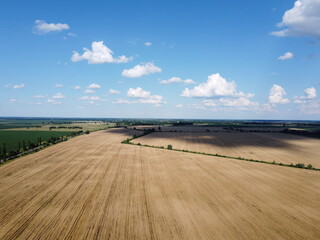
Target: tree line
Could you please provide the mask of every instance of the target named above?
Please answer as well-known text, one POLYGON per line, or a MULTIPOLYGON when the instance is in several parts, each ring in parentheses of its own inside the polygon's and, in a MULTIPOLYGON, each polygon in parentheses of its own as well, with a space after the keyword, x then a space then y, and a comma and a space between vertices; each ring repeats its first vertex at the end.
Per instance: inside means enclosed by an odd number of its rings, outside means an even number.
MULTIPOLYGON (((3 143, 0 149, 0 164, 2 164, 6 161, 30 152, 36 151, 40 149, 41 148, 45 147, 61 142, 66 141, 68 140, 68 136, 58 137, 51 136, 48 140, 44 140, 40 137, 38 137, 36 142, 31 142, 30 140, 26 141, 20 141, 18 142, 18 146, 16 149, 12 150, 8 150, 7 144, 3 143)), ((81 130, 82 131, 75 132, 71 132, 69 136, 73 137, 85 133, 85 134, 89 134, 89 130, 84 132, 81 130)))

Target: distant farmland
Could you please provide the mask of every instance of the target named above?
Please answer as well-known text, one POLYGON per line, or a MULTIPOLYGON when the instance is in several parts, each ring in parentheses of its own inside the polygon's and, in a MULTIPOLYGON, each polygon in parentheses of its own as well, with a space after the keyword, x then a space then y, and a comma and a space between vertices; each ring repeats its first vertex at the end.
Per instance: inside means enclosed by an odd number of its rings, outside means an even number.
POLYGON ((4 142, 6 145, 7 151, 16 150, 19 148, 19 142, 21 148, 24 141, 26 145, 29 142, 34 143, 38 143, 40 137, 42 142, 43 141, 47 141, 52 137, 57 137, 68 136, 73 133, 69 131, 24 131, 16 130, 18 131, 12 130, 1 130, 0 133, 0 146, 2 147, 4 142))
POLYGON ((143 145, 158 146, 162 146, 166 148, 169 144, 175 149, 185 150, 230 156, 231 157, 261 160, 270 162, 274 161, 278 163, 293 164, 303 163, 307 165, 310 164, 316 168, 320 168, 320 139, 275 132, 225 132, 224 130, 219 132, 205 132, 204 129, 200 132, 192 131, 197 128, 190 128, 190 131, 180 130, 183 132, 174 132, 176 128, 166 128, 174 131, 172 132, 157 132, 149 134, 140 138, 134 139, 132 142, 136 144, 139 143, 143 145))

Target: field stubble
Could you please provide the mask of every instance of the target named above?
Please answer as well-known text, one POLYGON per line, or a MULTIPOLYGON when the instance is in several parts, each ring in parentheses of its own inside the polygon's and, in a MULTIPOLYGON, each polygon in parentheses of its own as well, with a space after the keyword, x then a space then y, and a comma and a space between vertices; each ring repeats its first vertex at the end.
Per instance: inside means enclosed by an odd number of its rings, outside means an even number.
POLYGON ((162 146, 166 147, 170 144, 176 149, 223 155, 237 158, 240 157, 271 162, 290 164, 304 163, 305 165, 312 164, 313 167, 320 168, 320 153, 319 149, 320 143, 320 139, 299 136, 291 134, 277 133, 260 133, 238 132, 156 132, 131 141, 136 144, 138 143, 145 144, 152 146, 162 146))
POLYGON ((218 158, 193 154, 141 147, 119 143, 131 135, 126 131, 119 128, 81 136, 48 148, 42 151, 19 159, 0 167, 0 239, 320 239, 320 182, 319 173, 301 169, 281 168, 276 166, 218 158))

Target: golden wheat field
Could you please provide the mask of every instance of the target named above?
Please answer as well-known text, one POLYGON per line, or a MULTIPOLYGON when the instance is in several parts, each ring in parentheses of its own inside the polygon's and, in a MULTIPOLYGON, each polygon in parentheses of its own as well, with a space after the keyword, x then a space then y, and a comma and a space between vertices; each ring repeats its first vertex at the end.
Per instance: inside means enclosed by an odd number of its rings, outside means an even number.
POLYGON ((195 132, 190 131, 186 132, 156 132, 131 141, 134 143, 139 143, 154 146, 162 146, 166 147, 170 144, 176 149, 224 155, 234 157, 244 157, 242 158, 261 160, 271 162, 275 161, 279 163, 294 164, 300 163, 311 164, 316 168, 320 168, 320 153, 319 149, 320 145, 320 140, 315 138, 311 138, 290 134, 278 133, 244 132, 195 132))
MULTIPOLYGON (((122 129, 113 129, 106 131, 101 131, 77 137, 66 142, 55 145, 28 156, 22 157, 0 167, 0 239, 131 239, 320 239, 320 172, 286 167, 227 159, 130 145, 119 143, 133 133, 122 129)), ((167 142, 177 147, 180 140, 178 137, 167 142)), ((192 146, 192 141, 182 141, 182 149, 184 144, 192 146)), ((149 142, 153 134, 142 138, 149 142)))

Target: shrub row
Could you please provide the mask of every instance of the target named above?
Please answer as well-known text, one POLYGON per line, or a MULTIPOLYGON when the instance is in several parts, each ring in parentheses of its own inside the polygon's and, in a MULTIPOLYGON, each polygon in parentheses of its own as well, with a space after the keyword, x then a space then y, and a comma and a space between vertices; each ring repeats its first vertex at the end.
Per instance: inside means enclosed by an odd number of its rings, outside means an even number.
MULTIPOLYGON (((212 156, 226 158, 239 160, 253 162, 282 166, 298 168, 313 170, 320 171, 320 169, 319 168, 315 168, 310 164, 309 163, 306 167, 304 163, 292 164, 293 163, 289 164, 278 163, 274 161, 272 162, 265 161, 261 160, 249 159, 242 157, 235 157, 218 154, 213 154, 201 152, 192 151, 188 150, 174 149, 171 144, 169 144, 166 149, 170 150, 174 151, 185 152, 189 153, 200 154, 208 156, 212 156)), ((136 144, 131 142, 131 140, 144 136, 142 135, 140 136, 135 136, 132 138, 127 139, 123 141, 122 142, 122 143, 135 145, 147 147, 162 149, 166 148, 163 146, 155 146, 144 144, 138 143, 136 144)))

